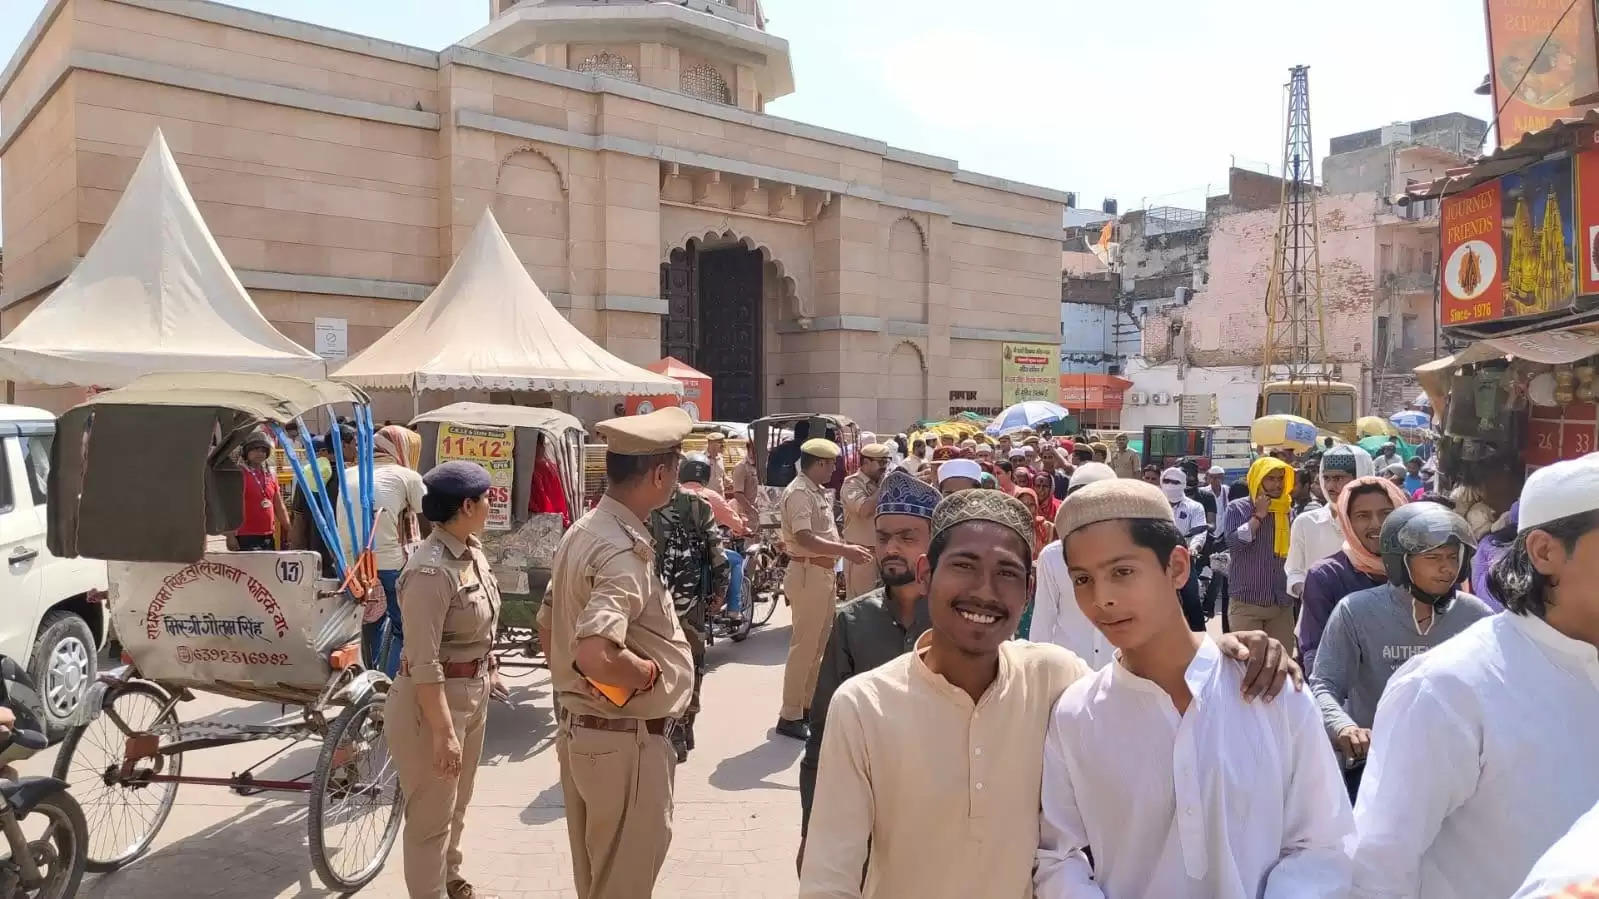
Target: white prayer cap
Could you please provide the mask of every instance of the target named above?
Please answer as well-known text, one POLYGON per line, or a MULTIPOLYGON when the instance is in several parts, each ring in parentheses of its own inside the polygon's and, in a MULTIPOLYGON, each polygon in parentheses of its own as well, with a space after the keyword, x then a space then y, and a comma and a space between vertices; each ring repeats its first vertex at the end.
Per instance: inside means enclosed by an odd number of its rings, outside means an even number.
POLYGON ((1025 449, 1017 447, 1018 448, 1013 448, 1008 451, 1008 458, 1014 459, 1021 458, 1025 458, 1026 454, 1025 449))
POLYGON ((1328 449, 1321 457, 1320 471, 1332 470, 1345 472, 1356 478, 1374 476, 1374 461, 1371 455, 1362 447, 1352 444, 1341 444, 1328 449))
POLYGON ((1225 475, 1226 471, 1224 468, 1218 465, 1212 465, 1208 471, 1208 475, 1225 475))
POLYGON ((1599 509, 1599 454, 1590 454, 1577 459, 1559 462, 1539 469, 1526 480, 1520 498, 1518 528, 1522 533, 1560 519, 1599 509))
POLYGON ((1088 462, 1077 467, 1069 482, 1069 491, 1100 481, 1114 479, 1118 476, 1108 464, 1097 462, 1088 462))
POLYGON ((983 473, 981 468, 975 460, 967 459, 951 459, 942 463, 939 469, 938 476, 940 484, 952 478, 966 478, 979 483, 983 473))

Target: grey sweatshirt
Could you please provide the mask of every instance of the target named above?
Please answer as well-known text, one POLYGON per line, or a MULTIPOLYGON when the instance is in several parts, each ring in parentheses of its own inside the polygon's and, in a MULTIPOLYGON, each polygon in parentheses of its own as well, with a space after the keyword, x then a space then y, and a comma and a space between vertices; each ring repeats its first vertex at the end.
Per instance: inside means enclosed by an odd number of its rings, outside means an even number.
POLYGON ((1311 684, 1330 738, 1335 738, 1343 728, 1353 725, 1370 729, 1386 682, 1401 665, 1467 628, 1472 623, 1494 613, 1481 599, 1460 591, 1445 611, 1436 614, 1428 634, 1418 635, 1408 591, 1386 584, 1347 595, 1331 612, 1316 655, 1311 684))

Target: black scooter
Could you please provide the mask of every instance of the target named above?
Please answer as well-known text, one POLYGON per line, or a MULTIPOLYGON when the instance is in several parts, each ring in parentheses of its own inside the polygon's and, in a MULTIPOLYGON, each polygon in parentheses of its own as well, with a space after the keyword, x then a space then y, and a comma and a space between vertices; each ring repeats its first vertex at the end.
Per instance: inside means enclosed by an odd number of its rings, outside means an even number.
POLYGON ((27 672, 9 658, 0 655, 0 705, 7 713, 0 720, 0 829, 4 834, 4 844, 0 844, 0 899, 69 899, 76 895, 86 868, 88 830, 82 809, 68 791, 67 782, 49 777, 18 777, 8 764, 28 757, 49 746, 41 722, 39 695, 27 672))

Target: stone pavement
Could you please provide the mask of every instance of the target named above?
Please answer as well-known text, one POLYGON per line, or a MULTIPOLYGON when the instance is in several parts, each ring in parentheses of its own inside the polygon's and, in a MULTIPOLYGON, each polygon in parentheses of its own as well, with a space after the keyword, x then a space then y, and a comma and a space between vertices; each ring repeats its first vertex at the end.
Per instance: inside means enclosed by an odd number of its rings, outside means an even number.
MULTIPOLYGON (((720 642, 711 649, 695 752, 677 772, 674 834, 670 854, 655 894, 659 897, 793 897, 798 889, 793 867, 799 824, 797 777, 802 744, 773 735, 789 630, 786 607, 745 643, 720 642)), ((119 872, 87 878, 80 895, 92 899, 183 899, 218 896, 264 899, 329 896, 310 865, 304 798, 240 797, 223 788, 185 785, 177 793, 176 807, 147 855, 119 872)), ((463 841, 467 873, 479 888, 507 899, 575 896, 553 738, 548 673, 540 669, 528 677, 508 681, 515 706, 492 705, 485 751, 463 841)), ((266 743, 193 752, 185 758, 186 775, 223 776, 249 767, 282 745, 266 743)), ((219 713, 234 721, 266 721, 279 714, 278 706, 202 697, 179 708, 185 721, 219 713)), ((317 745, 305 743, 256 772, 259 777, 294 778, 314 768, 317 745)), ((405 897, 398 841, 383 873, 359 895, 401 899, 405 897)), ((28 761, 25 773, 47 773, 54 753, 28 761)))

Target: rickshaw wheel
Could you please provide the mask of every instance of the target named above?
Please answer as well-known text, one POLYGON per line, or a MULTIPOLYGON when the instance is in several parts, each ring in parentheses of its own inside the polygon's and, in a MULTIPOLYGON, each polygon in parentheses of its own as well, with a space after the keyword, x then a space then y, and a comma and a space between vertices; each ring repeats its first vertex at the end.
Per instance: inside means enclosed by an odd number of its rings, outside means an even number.
POLYGON ((740 604, 737 621, 730 632, 731 639, 735 642, 742 642, 748 638, 752 629, 755 611, 755 598, 754 589, 756 581, 754 572, 747 566, 743 571, 742 578, 743 582, 741 589, 743 600, 740 604))
POLYGON ((313 780, 308 819, 311 858, 322 883, 331 890, 350 893, 366 885, 380 872, 396 839, 402 818, 401 795, 398 776, 373 696, 346 707, 327 729, 313 780))
MULTIPOLYGON (((125 756, 127 734, 103 711, 87 724, 72 728, 62 743, 52 772, 54 777, 67 782, 73 796, 78 799, 88 824, 87 869, 100 874, 120 869, 145 853, 166 821, 175 802, 178 783, 123 785, 116 777, 125 756)), ((101 703, 103 708, 113 710, 133 732, 145 732, 159 725, 177 725, 176 709, 160 714, 170 700, 169 694, 155 683, 131 681, 112 689, 101 703)), ((182 775, 182 753, 142 761, 137 764, 163 774, 182 775)))

